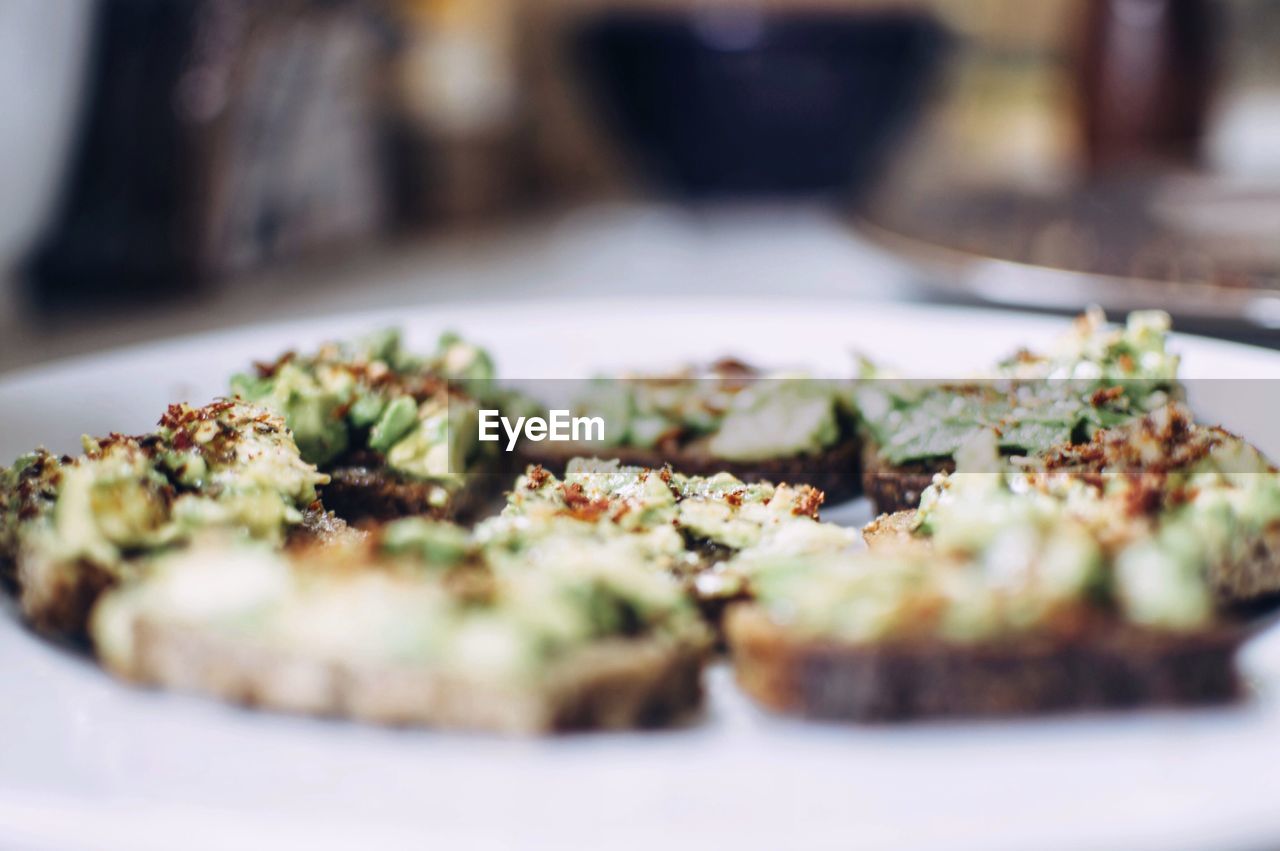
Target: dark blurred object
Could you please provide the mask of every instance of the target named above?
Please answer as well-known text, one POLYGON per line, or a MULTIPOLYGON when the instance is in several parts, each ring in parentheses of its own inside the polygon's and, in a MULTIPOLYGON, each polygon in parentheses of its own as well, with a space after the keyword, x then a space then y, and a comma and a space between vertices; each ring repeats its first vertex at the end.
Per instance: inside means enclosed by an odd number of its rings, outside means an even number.
POLYGON ((1280 323, 1280 184, 1241 184, 1210 176, 1136 174, 1112 177, 1058 193, 1039 193, 1014 189, 937 189, 911 197, 884 192, 862 215, 866 233, 929 272, 932 281, 989 301, 1075 310, 1092 301, 1117 311, 1143 307, 1163 307, 1188 320, 1276 325, 1280 323))
POLYGON ((1216 66, 1214 51, 1218 41, 1217 3, 1207 0, 1088 0, 1077 58, 1081 117, 1087 164, 1096 171, 1154 162, 1191 164, 1198 158, 1205 129, 1216 66))
POLYGON ((526 87, 518 69, 519 0, 393 0, 399 44, 395 65, 395 147, 390 159, 397 172, 393 187, 398 222, 410 227, 478 221, 507 214, 523 201, 530 168, 526 126, 526 87))
POLYGON ((727 6, 697 11, 603 11, 582 21, 574 47, 597 105, 649 173, 692 197, 858 191, 866 182, 920 106, 945 44, 944 32, 929 12, 903 9, 850 9, 839 11, 755 9, 727 6))
POLYGON ((76 307, 188 290, 199 281, 366 237, 381 228, 385 207, 379 161, 377 75, 382 39, 360 0, 168 0, 159 3, 105 0, 96 4, 93 41, 83 113, 53 224, 34 254, 29 269, 34 300, 47 307, 76 307))

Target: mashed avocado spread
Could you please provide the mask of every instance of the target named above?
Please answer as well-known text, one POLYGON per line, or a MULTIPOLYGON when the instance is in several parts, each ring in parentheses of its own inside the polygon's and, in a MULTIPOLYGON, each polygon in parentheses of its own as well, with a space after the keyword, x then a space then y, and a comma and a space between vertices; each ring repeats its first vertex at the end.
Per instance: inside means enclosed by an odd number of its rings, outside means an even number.
POLYGON ((1023 350, 995 365, 990 374, 970 381, 950 382, 896 379, 867 363, 854 394, 865 430, 875 442, 880 457, 892 465, 952 457, 976 431, 995 431, 1002 454, 1036 455, 1059 443, 1088 441, 1097 431, 1125 423, 1161 406, 1178 395, 1178 357, 1165 349, 1170 317, 1158 311, 1132 312, 1123 328, 1110 327, 1096 309, 1076 319, 1070 331, 1042 354, 1023 350))
POLYGON ((140 617, 156 623, 178 623, 214 638, 235 640, 302 659, 381 666, 420 666, 502 688, 514 685, 543 686, 549 669, 575 651, 603 641, 644 638, 667 644, 702 648, 708 638, 697 612, 677 581, 631 556, 578 548, 578 559, 530 566, 491 560, 457 526, 411 518, 390 524, 368 539, 323 550, 292 555, 248 542, 207 541, 157 559, 141 579, 107 595, 95 612, 91 628, 98 652, 116 668, 128 670, 134 650, 134 624, 140 617))
POLYGON ((292 429, 304 459, 326 469, 345 462, 368 463, 370 453, 384 460, 387 467, 405 477, 456 485, 491 446, 478 442, 476 420, 482 402, 491 407, 508 400, 506 394, 495 386, 493 361, 483 349, 452 334, 442 335, 434 352, 421 356, 405 350, 398 330, 390 329, 356 341, 327 343, 311 354, 287 353, 271 363, 258 364, 255 373, 234 375, 230 385, 237 396, 268 407, 282 415, 292 429))
POLYGON ((928 542, 928 547, 881 548, 860 556, 781 557, 758 559, 751 580, 755 595, 776 619, 810 635, 869 642, 941 638, 951 642, 985 641, 1032 633, 1065 637, 1115 621, 1156 631, 1183 632, 1209 628, 1216 616, 1216 570, 1257 558, 1257 543, 1280 524, 1280 474, 1253 446, 1221 429, 1196 425, 1183 406, 1169 405, 1082 444, 1056 446, 1038 458, 1011 465, 1002 461, 995 431, 976 431, 957 453, 957 472, 935 477, 915 516, 913 535, 928 542))
POLYGON ((643 448, 684 447, 697 441, 714 457, 737 461, 754 461, 818 453, 839 443, 850 431, 852 419, 847 390, 837 382, 796 375, 765 375, 740 362, 724 359, 703 370, 690 369, 665 376, 630 376, 595 379, 574 407, 577 414, 602 417, 606 423, 605 440, 597 445, 601 449, 618 446, 643 448))
POLYGON ((570 549, 602 548, 641 558, 655 568, 682 577, 698 599, 738 596, 744 589, 751 556, 767 553, 793 554, 848 551, 860 545, 857 531, 817 520, 822 494, 812 488, 764 483, 747 484, 726 473, 708 477, 687 476, 664 469, 653 470, 590 459, 574 459, 562 481, 536 466, 518 480, 501 515, 479 524, 475 535, 494 560, 514 560, 524 564, 554 562, 571 558, 570 549))
POLYGON ((197 531, 215 528, 232 530, 278 545, 290 529, 303 521, 303 513, 316 499, 316 487, 328 479, 304 461, 282 419, 264 409, 233 401, 219 401, 201 408, 173 404, 153 433, 135 437, 112 434, 103 438, 83 438, 84 455, 58 457, 42 449, 21 458, 9 469, 0 471, 0 542, 9 561, 26 560, 32 565, 73 565, 84 560, 108 572, 123 569, 130 558, 186 541, 197 531))

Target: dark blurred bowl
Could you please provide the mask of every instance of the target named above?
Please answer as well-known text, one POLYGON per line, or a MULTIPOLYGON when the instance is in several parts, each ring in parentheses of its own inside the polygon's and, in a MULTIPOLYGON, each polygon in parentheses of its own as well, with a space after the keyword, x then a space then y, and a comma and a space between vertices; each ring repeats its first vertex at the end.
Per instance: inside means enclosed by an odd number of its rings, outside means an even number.
POLYGON ((930 13, 903 9, 850 9, 839 11, 756 11, 720 9, 712 12, 612 11, 582 19, 574 35, 573 51, 598 109, 646 173, 685 195, 701 197, 833 193, 851 197, 865 187, 922 104, 948 40, 942 27, 930 13))

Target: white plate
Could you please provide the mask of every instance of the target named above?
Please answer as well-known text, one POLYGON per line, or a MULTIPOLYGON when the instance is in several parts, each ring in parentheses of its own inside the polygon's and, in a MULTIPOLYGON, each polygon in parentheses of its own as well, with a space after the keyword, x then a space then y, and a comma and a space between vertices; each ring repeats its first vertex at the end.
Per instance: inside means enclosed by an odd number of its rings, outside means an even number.
MULTIPOLYGON (((1257 692, 1241 707, 1219 711, 1141 713, 996 723, 860 727, 808 724, 767 716, 736 694, 723 666, 712 670, 707 716, 685 730, 644 734, 592 735, 533 742, 383 729, 244 711, 205 700, 136 690, 109 679, 87 660, 30 636, 7 609, 0 624, 0 847, 146 848, 303 847, 565 848, 783 847, 1180 848, 1275 845, 1280 839, 1280 811, 1273 794, 1280 776, 1280 635, 1256 638, 1243 659, 1257 692)), ((594 370, 736 353, 761 362, 807 366, 831 375, 850 374, 849 351, 861 348, 916 373, 953 376, 1060 331, 1061 321, 984 312, 846 303, 663 300, 520 304, 357 315, 213 334, 65 362, 0 378, 0 458, 8 459, 40 442, 71 451, 79 433, 147 430, 171 400, 203 401, 223 391, 228 373, 282 349, 393 323, 403 325, 411 342, 428 345, 443 328, 454 328, 491 347, 507 377, 578 377, 594 370)), ((1188 377, 1227 379, 1280 377, 1280 354, 1183 336, 1177 340, 1188 377)), ((1276 432, 1255 411, 1249 436, 1275 452, 1276 432)), ((847 523, 866 518, 864 503, 837 511, 847 523)), ((1240 419, 1241 411, 1207 413, 1240 419)))

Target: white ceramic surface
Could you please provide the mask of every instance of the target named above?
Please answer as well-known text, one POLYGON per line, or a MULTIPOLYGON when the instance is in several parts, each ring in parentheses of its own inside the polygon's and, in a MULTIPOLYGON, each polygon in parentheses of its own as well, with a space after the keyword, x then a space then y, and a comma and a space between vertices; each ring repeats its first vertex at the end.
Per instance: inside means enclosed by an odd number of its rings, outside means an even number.
MULTIPOLYGON (((681 731, 524 741, 383 729, 244 711, 201 699, 134 690, 111 680, 87 660, 28 635, 8 608, 0 612, 0 847, 126 849, 302 847, 561 848, 1144 848, 1271 847, 1280 842, 1280 701, 1280 635, 1263 634, 1247 648, 1243 662, 1256 692, 1240 708, 1183 713, 1162 712, 993 723, 863 727, 807 724, 768 716, 737 695, 723 666, 711 670, 706 717, 681 731)), ((7 459, 39 442, 70 451, 81 432, 146 430, 171 400, 203 401, 223 391, 226 374, 282 349, 397 322, 413 342, 428 344, 442 328, 454 328, 491 347, 505 376, 573 378, 598 370, 733 352, 761 362, 807 366, 831 375, 850 374, 850 350, 863 349, 915 373, 952 376, 1061 330, 1062 321, 983 312, 843 303, 637 299, 397 311, 236 330, 64 362, 0 378, 0 458, 7 459)), ((1279 354, 1191 338, 1178 338, 1188 377, 1231 379, 1280 377, 1279 354)), ((1206 410, 1204 415, 1228 419, 1275 455, 1278 435, 1268 411, 1206 410)), ((866 519, 866 504, 854 503, 829 513, 848 523, 866 519)), ((1215 384, 1203 386, 1210 409, 1215 384)))

